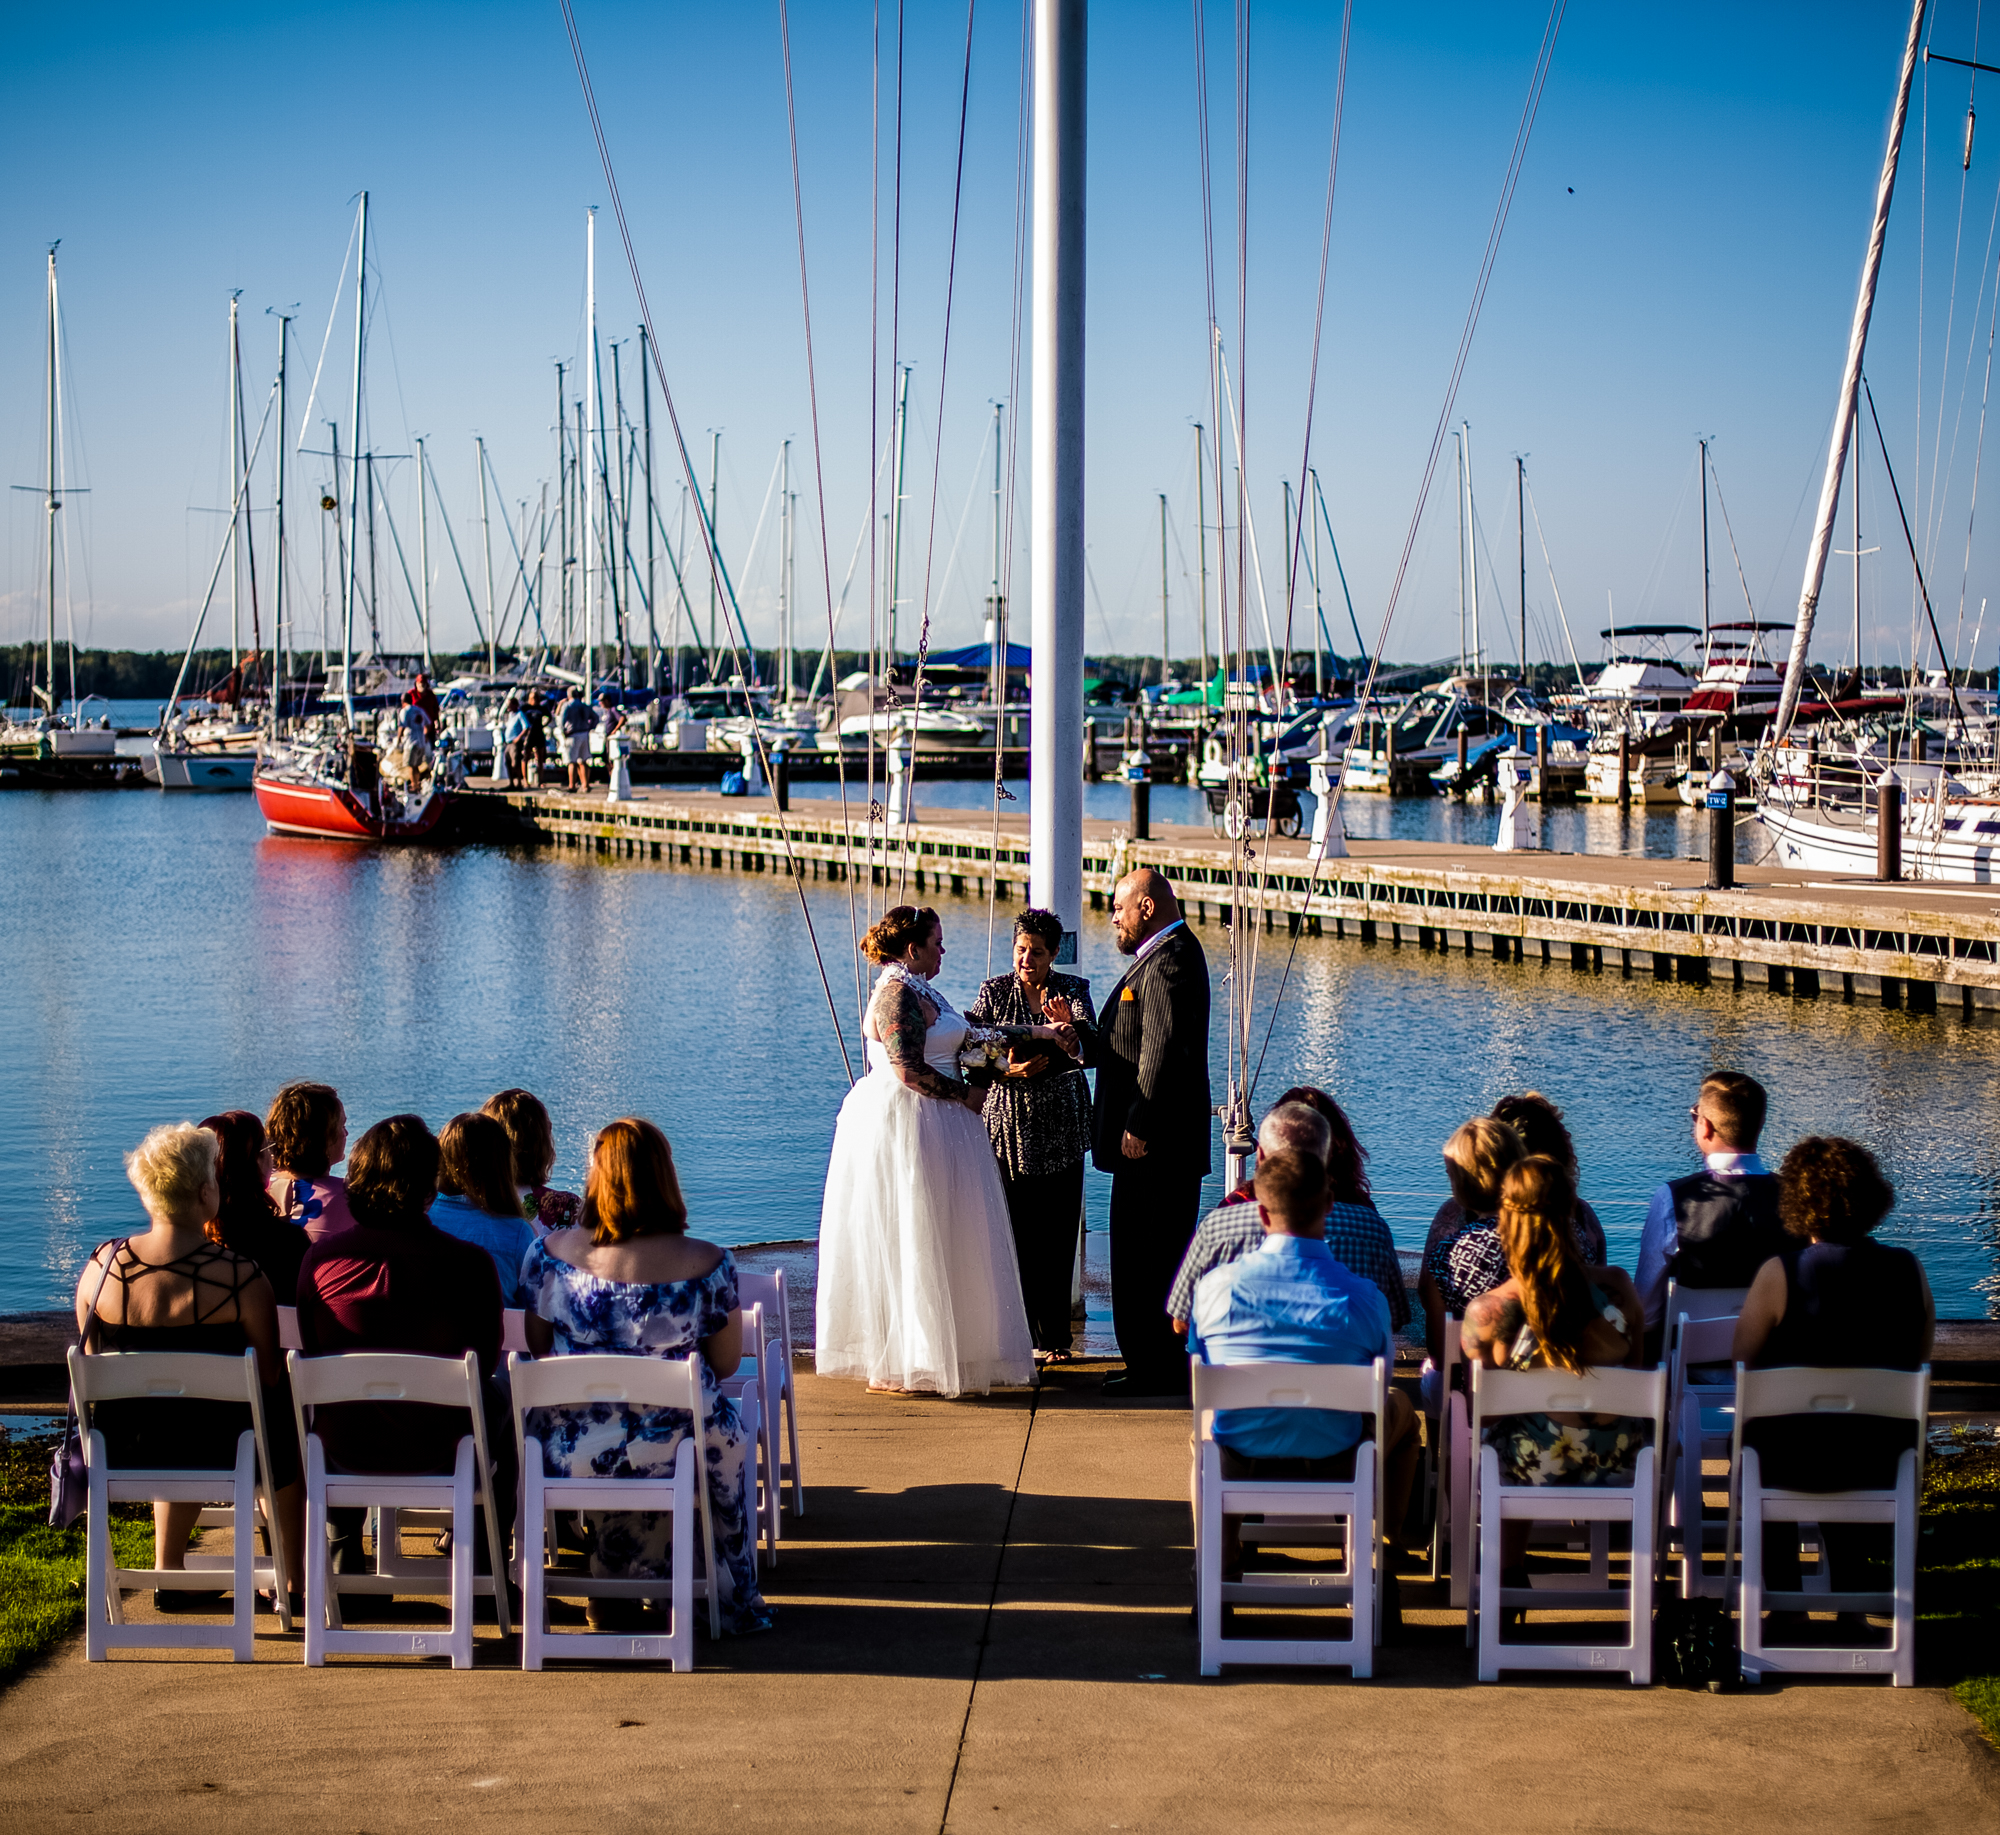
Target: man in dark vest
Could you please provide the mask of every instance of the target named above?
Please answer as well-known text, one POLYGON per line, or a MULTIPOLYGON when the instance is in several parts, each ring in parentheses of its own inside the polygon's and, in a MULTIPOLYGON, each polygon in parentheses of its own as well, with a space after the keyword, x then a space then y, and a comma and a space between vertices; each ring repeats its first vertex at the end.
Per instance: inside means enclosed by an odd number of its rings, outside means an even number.
POLYGON ((1208 1070, 1209 982, 1205 950, 1185 925, 1171 883, 1155 869, 1139 868, 1118 883, 1113 896, 1113 927, 1119 951, 1135 961, 1104 1003, 1097 1028, 1077 1024, 1084 1061, 1097 1069, 1092 1131, 1094 1164, 1112 1175, 1110 1226, 1114 1327, 1127 1373, 1106 1380, 1106 1394, 1118 1398, 1188 1394, 1187 1349, 1166 1315, 1165 1300, 1198 1222, 1201 1183, 1211 1166, 1212 1111, 1208 1070))
POLYGON ((1747 1288, 1764 1262, 1779 1252, 1786 1242, 1778 1214, 1778 1181, 1755 1152, 1768 1109, 1766 1091, 1756 1080, 1736 1072, 1714 1072, 1704 1080, 1691 1114, 1694 1143, 1706 1158, 1704 1170, 1662 1184, 1653 1195, 1641 1237, 1637 1284, 1644 1305, 1648 1351, 1656 1360, 1664 1334, 1666 1290, 1669 1279, 1689 1288, 1747 1288))

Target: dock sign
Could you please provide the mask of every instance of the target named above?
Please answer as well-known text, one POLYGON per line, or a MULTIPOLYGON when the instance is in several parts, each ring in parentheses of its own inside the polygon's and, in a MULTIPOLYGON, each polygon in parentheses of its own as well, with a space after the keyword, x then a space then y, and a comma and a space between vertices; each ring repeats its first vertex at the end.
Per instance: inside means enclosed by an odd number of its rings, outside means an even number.
POLYGON ((1729 791, 1711 791, 1705 795, 1705 806, 1712 810, 1726 810, 1730 808, 1731 800, 1729 791))

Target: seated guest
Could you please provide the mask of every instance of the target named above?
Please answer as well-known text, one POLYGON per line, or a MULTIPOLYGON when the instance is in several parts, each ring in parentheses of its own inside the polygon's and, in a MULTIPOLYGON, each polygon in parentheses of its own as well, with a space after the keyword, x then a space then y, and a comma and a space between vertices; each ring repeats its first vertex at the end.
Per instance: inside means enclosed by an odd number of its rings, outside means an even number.
POLYGON ((1787 1246, 1778 1213, 1778 1182, 1755 1152, 1768 1110, 1764 1086, 1740 1072, 1714 1072, 1704 1079, 1690 1115, 1695 1146, 1704 1154, 1704 1170, 1662 1184, 1653 1195, 1641 1235, 1636 1282, 1645 1308, 1649 1355, 1657 1358, 1664 1333, 1665 1294, 1669 1278, 1692 1289, 1748 1287, 1760 1269, 1787 1246))
MULTIPOLYGON (((1635 1362, 1641 1346, 1640 1306, 1634 1285, 1620 1269, 1584 1269, 1571 1228, 1576 1193, 1566 1169, 1550 1157, 1536 1156, 1519 1161, 1503 1175, 1496 1232, 1506 1258, 1507 1280, 1470 1301, 1461 1331, 1465 1359, 1499 1371, 1557 1368, 1581 1375, 1598 1366, 1635 1362)), ((1499 1451, 1502 1482, 1512 1485, 1629 1485, 1639 1451, 1651 1438, 1650 1420, 1603 1415, 1533 1413, 1498 1417, 1487 1423, 1482 1440, 1499 1451)), ((1503 1523, 1502 1568, 1519 1576, 1531 1523, 1503 1523)))
POLYGON ((312 1241, 350 1227, 353 1220, 346 1201, 344 1180, 330 1172, 346 1155, 347 1117, 339 1096, 329 1085, 296 1081, 283 1087, 274 1099, 266 1121, 274 1166, 269 1189, 280 1213, 301 1227, 312 1241))
POLYGON ((298 1267, 310 1240, 302 1228, 281 1215, 269 1192, 274 1166, 263 1122, 249 1111, 230 1111, 204 1119, 200 1126, 218 1139, 220 1207, 209 1229, 210 1238, 257 1263, 270 1283, 277 1305, 294 1305, 298 1267))
MULTIPOLYGON (((1338 1261, 1375 1282, 1389 1304, 1392 1332, 1408 1325, 1412 1310, 1389 1228, 1373 1204, 1365 1169, 1366 1154, 1343 1111, 1330 1095, 1309 1085, 1285 1091, 1259 1128, 1259 1153, 1291 1148, 1322 1158, 1327 1167, 1328 1191, 1325 1243, 1338 1261), (1315 1129, 1300 1109, 1318 1117, 1325 1127, 1315 1129)), ((1176 1331, 1185 1333, 1195 1286, 1204 1274, 1261 1246, 1264 1233, 1255 1206, 1254 1178, 1245 1180, 1202 1220, 1168 1296, 1167 1309, 1176 1331)))
MULTIPOLYGON (((1327 1179, 1322 1162, 1308 1154, 1283 1148, 1261 1156, 1256 1177, 1256 1207, 1266 1236, 1261 1249, 1209 1272, 1197 1285, 1188 1337, 1190 1354, 1216 1365, 1275 1362, 1327 1365, 1394 1361, 1387 1300, 1375 1284, 1343 1267, 1324 1245, 1327 1179)), ((1340 1480, 1352 1475, 1354 1454, 1370 1425, 1359 1413, 1312 1409, 1235 1409, 1218 1411, 1215 1426, 1225 1476, 1340 1480)), ((1382 1520, 1386 1537, 1397 1534, 1407 1511, 1419 1450, 1414 1409, 1402 1392, 1390 1389, 1382 1520)), ((1226 1527, 1232 1546, 1224 1558, 1232 1567, 1235 1529, 1226 1527)))
POLYGON ((1446 1314, 1464 1315, 1472 1299, 1498 1286, 1508 1277, 1505 1256, 1495 1233, 1501 1182, 1508 1170, 1526 1156, 1522 1141, 1511 1125, 1480 1115, 1458 1128, 1442 1149, 1452 1198, 1439 1210, 1426 1243, 1418 1293, 1426 1315, 1426 1345, 1433 1367, 1441 1365, 1446 1314))
POLYGON ((513 1149, 513 1177, 521 1198, 522 1211, 540 1232, 570 1227, 581 1217, 581 1197, 576 1193, 549 1188, 547 1183, 556 1162, 556 1145, 548 1110, 532 1093, 519 1088, 500 1091, 483 1103, 481 1113, 498 1121, 507 1132, 513 1149))
POLYGON ((440 1230, 485 1249, 495 1263, 505 1306, 520 1306, 522 1258, 538 1236, 522 1214, 513 1177, 513 1150, 503 1125, 485 1114, 460 1114, 447 1123, 439 1137, 440 1161, 437 1196, 428 1214, 440 1230))
MULTIPOLYGON (((1560 1108, 1546 1096, 1533 1090, 1503 1097, 1491 1109, 1492 1117, 1513 1127, 1521 1139, 1527 1156, 1550 1156, 1566 1169, 1573 1183, 1578 1179, 1578 1164, 1574 1144, 1560 1108)), ((1598 1268, 1607 1264, 1608 1254, 1604 1229, 1592 1206, 1579 1195, 1571 1225, 1584 1265, 1598 1268)))
MULTIPOLYGON (((737 1635, 771 1628, 772 1616, 757 1587, 754 1509, 754 1427, 718 1389, 718 1380, 735 1374, 743 1349, 735 1264, 728 1250, 687 1235, 687 1211, 665 1136, 651 1122, 627 1117, 609 1124, 592 1147, 581 1226, 552 1233, 531 1246, 524 1265, 528 1342, 535 1355, 616 1354, 679 1358, 698 1350, 704 1409, 702 1432, 725 1628, 737 1635)), ((530 1411, 526 1430, 541 1439, 547 1476, 665 1476, 692 1424, 684 1411, 594 1405, 530 1411)), ((670 1519, 655 1513, 585 1513, 596 1534, 589 1570, 600 1577, 666 1577, 670 1572, 670 1519)), ((611 1627, 631 1622, 620 1600, 590 1601, 591 1623, 611 1627)))
MULTIPOLYGON (((1754 1368, 1858 1366, 1913 1371, 1929 1361, 1934 1336, 1935 1306, 1922 1266, 1910 1251, 1877 1243, 1871 1234, 1894 1205, 1894 1193, 1869 1150, 1848 1139, 1810 1136, 1790 1149, 1777 1176, 1785 1246, 1757 1272, 1736 1325, 1732 1358, 1754 1368)), ((1757 1448, 1766 1486, 1807 1491, 1892 1488, 1901 1452, 1917 1444, 1915 1421, 1809 1414, 1755 1420, 1744 1425, 1744 1444, 1757 1448)), ((1791 1524, 1773 1524, 1766 1530, 1767 1583, 1776 1590, 1796 1590, 1800 1568, 1798 1538, 1791 1524)), ((1858 1561, 1889 1541, 1887 1525, 1823 1524, 1830 1564, 1858 1561)))
MULTIPOLYGON (((303 1497, 271 1286, 254 1261, 212 1238, 220 1200, 217 1138, 206 1129, 180 1124, 155 1127, 125 1159, 126 1172, 148 1213, 148 1229, 98 1246, 78 1282, 75 1307, 84 1352, 200 1352, 240 1358, 246 1349, 256 1350, 271 1459, 270 1481, 296 1587, 303 1539, 303 1497)), ((235 1466, 239 1435, 251 1426, 250 1406, 210 1400, 132 1398, 101 1403, 92 1411, 112 1468, 218 1470, 235 1466)), ((180 1570, 201 1505, 161 1502, 155 1504, 155 1565, 180 1570)), ((156 1600, 164 1611, 211 1610, 215 1594, 164 1592, 156 1600)))
MULTIPOLYGON (((379 1350, 461 1360, 471 1350, 486 1381, 487 1436, 498 1512, 511 1523, 517 1458, 507 1404, 492 1380, 498 1367, 502 1338, 502 1296, 493 1260, 484 1249, 439 1230, 426 1215, 437 1195, 439 1145, 419 1116, 393 1116, 366 1130, 350 1156, 345 1198, 355 1220, 350 1228, 312 1243, 299 1271, 298 1324, 305 1355, 379 1350)), ((334 1470, 375 1473, 449 1473, 454 1467, 458 1442, 471 1429, 464 1411, 411 1404, 355 1402, 319 1408, 313 1424, 334 1470)), ((336 1524, 336 1556, 345 1564, 359 1554, 359 1523, 336 1524)))

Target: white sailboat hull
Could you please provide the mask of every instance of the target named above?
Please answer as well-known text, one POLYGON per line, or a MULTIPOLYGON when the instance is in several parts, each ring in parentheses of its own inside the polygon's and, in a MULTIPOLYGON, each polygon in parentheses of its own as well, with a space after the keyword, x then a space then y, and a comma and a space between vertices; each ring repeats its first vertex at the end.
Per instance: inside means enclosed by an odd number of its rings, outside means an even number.
MULTIPOLYGON (((1873 813, 1836 823, 1820 811, 1766 803, 1755 818, 1772 838, 1775 858, 1786 867, 1850 876, 1874 878, 1878 859, 1877 819, 1873 813)), ((1968 884, 2000 883, 2000 810, 1995 810, 1991 834, 1935 834, 1934 808, 1906 812, 1901 850, 1901 870, 1905 880, 1968 884)))

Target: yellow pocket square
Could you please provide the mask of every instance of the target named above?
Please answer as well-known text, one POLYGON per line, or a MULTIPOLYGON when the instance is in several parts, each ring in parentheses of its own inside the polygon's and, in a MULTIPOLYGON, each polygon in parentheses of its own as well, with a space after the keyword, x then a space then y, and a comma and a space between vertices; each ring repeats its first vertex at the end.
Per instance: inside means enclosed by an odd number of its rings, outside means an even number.
POLYGON ((1121 998, 1121 1002, 1132 1002, 1136 998, 1134 990, 1128 987, 1122 991, 1121 998))

